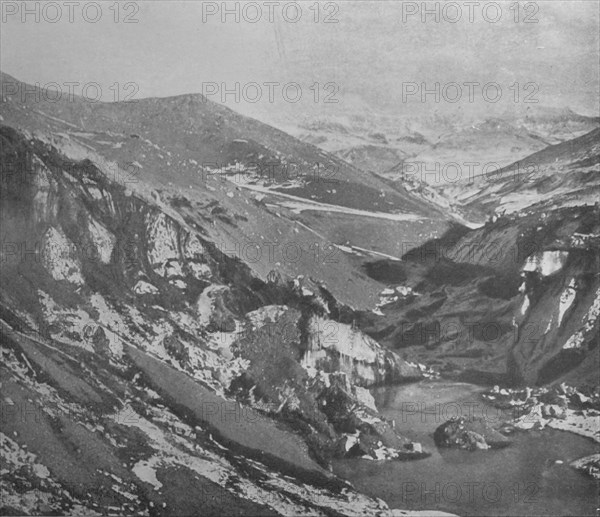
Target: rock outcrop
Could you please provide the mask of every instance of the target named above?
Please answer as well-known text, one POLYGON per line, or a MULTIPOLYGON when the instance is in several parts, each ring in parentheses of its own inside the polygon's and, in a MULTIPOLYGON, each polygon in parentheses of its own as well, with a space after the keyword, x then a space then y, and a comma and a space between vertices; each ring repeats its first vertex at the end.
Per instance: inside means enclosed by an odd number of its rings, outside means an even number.
MULTIPOLYGON (((270 306, 248 313, 246 326, 240 337, 231 347, 234 356, 248 363, 248 367, 231 383, 230 392, 259 410, 285 420, 293 421, 296 428, 300 428, 323 463, 336 456, 365 456, 376 459, 420 457, 426 454, 422 451, 418 452, 409 447, 410 442, 397 435, 390 424, 379 416, 372 397, 362 385, 374 383, 373 369, 387 363, 388 373, 395 379, 402 379, 403 372, 409 372, 406 381, 419 376, 418 370, 405 364, 395 353, 382 350, 376 342, 349 327, 324 318, 310 317, 308 321, 319 321, 323 328, 344 330, 338 333, 329 330, 329 337, 332 341, 332 351, 324 346, 325 353, 315 362, 307 361, 307 346, 323 338, 316 323, 302 324, 306 319, 302 312, 282 306, 270 306), (353 366, 354 362, 365 361, 360 371, 369 373, 360 377, 353 366), (347 350, 348 357, 340 357, 339 348, 347 350)), ((381 373, 380 382, 387 378, 381 373)))
POLYGON ((468 419, 464 417, 454 417, 438 427, 434 433, 434 438, 435 444, 439 447, 459 448, 471 451, 480 450, 486 450, 492 448, 501 448, 510 445, 510 441, 500 433, 489 426, 485 419, 476 417, 468 419))

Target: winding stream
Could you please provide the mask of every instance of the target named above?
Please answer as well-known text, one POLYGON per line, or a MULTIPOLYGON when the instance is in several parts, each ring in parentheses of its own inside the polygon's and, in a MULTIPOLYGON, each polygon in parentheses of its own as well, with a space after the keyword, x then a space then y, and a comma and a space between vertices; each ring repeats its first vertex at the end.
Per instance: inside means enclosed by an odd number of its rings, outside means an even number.
POLYGON ((433 433, 437 426, 460 411, 465 415, 486 416, 493 426, 509 416, 484 403, 479 395, 482 388, 468 384, 438 381, 425 381, 416 384, 379 388, 372 391, 378 407, 383 415, 396 421, 396 430, 422 445, 433 454, 427 459, 406 462, 396 461, 381 462, 358 459, 336 461, 333 467, 337 474, 353 483, 358 490, 386 501, 391 507, 415 510, 435 509, 463 515, 596 515, 600 502, 597 482, 569 466, 570 461, 598 452, 598 446, 589 439, 571 433, 549 429, 511 434, 512 445, 503 449, 471 452, 452 449, 438 449, 433 442, 433 433))

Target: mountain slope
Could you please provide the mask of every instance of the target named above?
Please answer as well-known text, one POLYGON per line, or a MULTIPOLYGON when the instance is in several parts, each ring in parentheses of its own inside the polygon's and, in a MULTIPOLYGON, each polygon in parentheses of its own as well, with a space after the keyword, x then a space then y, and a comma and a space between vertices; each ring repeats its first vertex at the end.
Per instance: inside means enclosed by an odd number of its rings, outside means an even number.
POLYGON ((364 314, 360 327, 376 339, 396 349, 406 350, 409 357, 430 364, 440 364, 446 374, 480 382, 501 382, 509 384, 545 384, 567 379, 570 383, 597 386, 598 332, 600 215, 597 204, 600 129, 545 149, 490 176, 489 180, 481 178, 474 182, 454 207, 472 219, 496 212, 501 213, 474 230, 457 227, 445 235, 405 254, 400 262, 377 261, 366 266, 367 273, 393 290, 382 298, 381 315, 364 314), (536 167, 526 182, 514 181, 527 167, 536 167))
POLYGON ((193 219, 216 246, 225 253, 243 260, 264 280, 273 270, 285 278, 307 275, 324 282, 341 302, 355 307, 374 306, 378 288, 351 263, 356 257, 335 246, 350 243, 369 249, 368 237, 386 231, 378 240, 383 243, 405 240, 417 245, 446 231, 448 219, 438 209, 388 185, 380 179, 357 170, 336 158, 257 121, 239 115, 198 95, 187 95, 164 99, 143 99, 136 102, 92 103, 79 97, 53 102, 45 100, 45 92, 28 85, 26 91, 38 93, 20 98, 26 86, 4 74, 5 91, 17 91, 12 97, 6 94, 0 107, 4 122, 33 134, 43 132, 45 139, 79 159, 87 158, 100 165, 118 182, 166 205, 188 222, 193 219), (407 222, 396 226, 380 222, 377 217, 358 217, 365 231, 347 231, 357 219, 354 209, 402 219, 406 215, 407 222), (334 208, 339 224, 322 227, 319 217, 334 208), (218 217, 198 219, 199 207, 205 207, 218 217), (293 197, 295 205, 290 208, 280 194, 293 197))
POLYGON ((575 205, 594 204, 600 193, 600 182, 598 173, 600 169, 600 129, 596 129, 586 134, 571 140, 547 147, 542 150, 497 171, 492 171, 481 178, 476 178, 472 183, 442 190, 442 194, 448 196, 454 191, 467 212, 491 213, 514 212, 538 204, 549 209, 553 207, 575 205), (458 188, 463 192, 458 196, 458 188))
POLYGON ((121 163, 137 162, 143 166, 144 181, 150 181, 150 177, 164 184, 190 172, 203 174, 202 167, 221 172, 229 167, 242 166, 241 174, 253 172, 275 186, 295 180, 301 183, 292 190, 297 195, 353 208, 417 214, 426 217, 432 213, 439 218, 441 214, 432 207, 424 207, 400 189, 393 189, 375 176, 364 173, 339 159, 256 120, 238 114, 226 107, 208 100, 200 94, 181 95, 176 97, 143 99, 112 103, 92 102, 80 97, 62 98, 54 103, 52 93, 20 82, 5 73, 0 78, 3 85, 3 115, 5 122, 25 128, 67 133, 74 139, 94 148, 106 157, 121 163), (341 186, 334 194, 327 188, 330 184, 341 186))
MULTIPOLYGON (((183 176, 196 190, 189 200, 176 190, 158 192, 143 180, 128 184, 121 168, 112 168, 107 160, 71 137, 38 130, 33 132, 2 125, 0 131, 2 265, 0 269, 0 322, 3 342, 2 393, 9 416, 0 436, 6 468, 2 478, 2 513, 87 513, 110 511, 121 514, 182 515, 205 509, 207 514, 222 514, 224 505, 243 514, 391 514, 385 503, 363 496, 327 471, 331 457, 351 455, 414 459, 427 454, 393 431, 392 424, 379 417, 365 386, 422 378, 420 370, 350 326, 335 320, 341 312, 353 312, 310 276, 285 277, 266 260, 251 267, 252 259, 225 254, 222 238, 229 235, 232 242, 245 231, 237 226, 238 221, 265 233, 258 222, 273 223, 272 231, 290 231, 294 226, 242 191, 212 178, 199 187, 192 176, 183 176), (237 217, 241 206, 247 220, 237 217)), ((312 262, 293 264, 306 273, 312 262)), ((345 282, 349 273, 340 271, 336 277, 345 282)))

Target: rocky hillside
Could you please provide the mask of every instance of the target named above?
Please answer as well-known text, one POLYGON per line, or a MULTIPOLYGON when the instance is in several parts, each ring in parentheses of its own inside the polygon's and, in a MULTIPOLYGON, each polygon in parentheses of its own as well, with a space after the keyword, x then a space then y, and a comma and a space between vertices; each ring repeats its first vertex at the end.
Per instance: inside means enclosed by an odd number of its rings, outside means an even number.
POLYGON ((475 230, 458 229, 405 255, 402 262, 379 261, 369 266, 368 272, 388 287, 381 301, 380 316, 364 313, 360 326, 376 339, 397 350, 404 350, 418 361, 439 365, 444 373, 474 382, 531 385, 540 385, 566 380, 574 385, 597 384, 600 285, 598 281, 600 225, 600 213, 595 205, 550 209, 543 205, 519 213, 501 217, 475 230))
POLYGON ((302 274, 324 282, 333 295, 344 304, 359 308, 374 306, 379 287, 353 265, 354 255, 337 246, 350 243, 368 249, 378 242, 398 241, 408 234, 417 245, 442 234, 447 228, 449 219, 438 208, 353 167, 313 146, 257 121, 240 115, 199 95, 190 95, 161 99, 141 99, 129 102, 93 103, 78 97, 65 95, 56 102, 53 94, 2 74, 2 94, 1 115, 5 124, 36 134, 58 148, 67 150, 77 160, 88 159, 97 164, 114 180, 179 213, 184 220, 197 225, 220 250, 243 261, 264 281, 273 270, 288 280, 302 274), (332 217, 323 225, 323 212, 332 217))
POLYGON ((502 385, 597 384, 600 214, 591 202, 597 174, 597 132, 546 149, 506 169, 510 172, 534 162, 541 172, 528 192, 482 187, 465 210, 443 209, 402 185, 360 171, 312 145, 194 95, 125 103, 91 103, 78 98, 49 102, 48 93, 32 87, 22 96, 24 85, 4 74, 0 125, 1 207, 0 325, 2 334, 2 456, 8 461, 0 479, 3 497, 0 513, 185 515, 202 508, 202 515, 221 515, 224 505, 234 514, 403 515, 330 474, 332 458, 413 460, 428 456, 428 450, 397 433, 393 423, 380 416, 368 388, 379 385, 415 381, 440 372, 447 377, 502 385), (474 229, 453 221, 475 213, 490 219, 474 229), (523 205, 506 199, 518 194, 530 200, 523 205), (289 178, 290 165, 302 172, 289 178))
POLYGON ((365 386, 421 378, 421 371, 359 332, 331 318, 346 310, 322 284, 302 275, 291 279, 280 273, 260 275, 239 257, 226 254, 214 237, 216 224, 236 230, 238 221, 247 222, 216 201, 233 199, 266 219, 279 219, 249 195, 218 182, 203 184, 216 199, 194 198, 194 204, 150 188, 144 181, 129 183, 124 171, 69 137, 45 131, 30 132, 5 125, 0 127, 2 176, 2 257, 0 303, 2 332, 3 456, 8 462, 2 478, 2 513, 101 513, 107 510, 124 514, 182 515, 200 507, 208 514, 221 514, 224 505, 243 513, 381 514, 389 511, 384 503, 364 497, 328 472, 330 458, 360 454, 376 458, 415 458, 426 453, 400 436, 380 417, 365 386))
POLYGON ((598 282, 600 231, 600 214, 597 201, 600 190, 599 179, 599 129, 579 137, 548 147, 486 177, 476 178, 471 183, 444 187, 457 199, 448 209, 463 214, 468 220, 487 220, 482 226, 471 230, 458 226, 445 235, 405 254, 402 261, 376 261, 366 266, 365 271, 388 289, 381 300, 380 315, 364 314, 360 326, 376 339, 396 349, 412 351, 416 360, 441 366, 445 374, 476 382, 512 385, 543 385, 565 381, 570 384, 597 387, 600 287, 598 282))

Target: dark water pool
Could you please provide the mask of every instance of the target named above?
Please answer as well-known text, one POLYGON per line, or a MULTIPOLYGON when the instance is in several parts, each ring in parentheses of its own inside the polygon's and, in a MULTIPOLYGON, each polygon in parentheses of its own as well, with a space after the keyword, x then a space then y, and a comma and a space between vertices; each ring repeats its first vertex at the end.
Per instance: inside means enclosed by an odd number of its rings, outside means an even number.
POLYGON ((378 462, 358 459, 337 461, 334 466, 336 473, 354 484, 360 491, 385 500, 391 507, 418 510, 435 509, 463 515, 599 515, 598 483, 569 466, 570 461, 598 452, 598 446, 589 439, 566 432, 551 430, 520 432, 511 435, 512 445, 504 449, 471 452, 451 449, 438 449, 433 442, 433 432, 440 423, 459 412, 465 415, 487 416, 489 422, 496 425, 508 415, 484 404, 479 396, 480 388, 469 384, 427 381, 416 384, 383 388, 372 391, 378 407, 386 417, 395 419, 397 429, 406 436, 421 443, 433 454, 428 459, 406 462, 394 461, 378 462))

